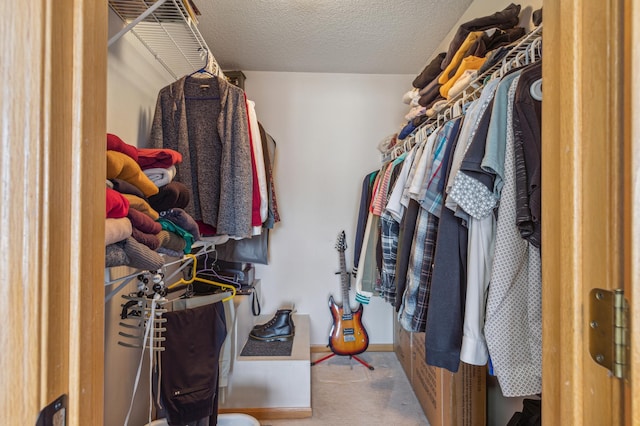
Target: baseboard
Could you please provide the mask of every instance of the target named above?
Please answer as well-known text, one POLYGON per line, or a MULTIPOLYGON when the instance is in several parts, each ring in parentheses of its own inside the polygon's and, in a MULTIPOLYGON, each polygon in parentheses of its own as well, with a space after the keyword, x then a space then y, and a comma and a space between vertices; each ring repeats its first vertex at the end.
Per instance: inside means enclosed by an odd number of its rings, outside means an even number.
POLYGON ((300 419, 312 417, 312 408, 219 408, 218 413, 240 413, 252 416, 259 420, 293 419, 300 419))
MULTIPOLYGON (((393 352, 394 348, 393 344, 370 344, 367 349, 367 352, 393 352)), ((332 351, 328 346, 324 345, 311 345, 310 349, 311 353, 328 353, 332 351)))

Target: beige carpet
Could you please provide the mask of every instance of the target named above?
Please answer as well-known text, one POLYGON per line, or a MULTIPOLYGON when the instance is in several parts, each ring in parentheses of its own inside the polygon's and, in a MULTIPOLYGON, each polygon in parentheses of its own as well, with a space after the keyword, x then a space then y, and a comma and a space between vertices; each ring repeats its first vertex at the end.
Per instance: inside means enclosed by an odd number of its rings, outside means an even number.
MULTIPOLYGON (((285 420, 262 420, 261 426, 325 425, 329 426, 346 424, 356 426, 424 426, 429 424, 405 374, 393 352, 366 352, 359 356, 376 369, 372 372, 356 361, 345 357, 335 356, 311 368, 311 392, 313 417, 305 419, 285 420)), ((327 354, 312 354, 312 359, 315 360, 327 354)))

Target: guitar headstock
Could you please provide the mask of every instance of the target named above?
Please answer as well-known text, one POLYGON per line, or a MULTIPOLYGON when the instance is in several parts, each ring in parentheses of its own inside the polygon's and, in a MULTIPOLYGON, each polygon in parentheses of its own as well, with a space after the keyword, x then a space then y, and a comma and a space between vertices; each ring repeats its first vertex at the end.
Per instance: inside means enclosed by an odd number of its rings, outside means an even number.
POLYGON ((346 239, 345 232, 343 229, 338 235, 335 247, 339 252, 341 252, 345 251, 347 247, 346 243, 346 239))

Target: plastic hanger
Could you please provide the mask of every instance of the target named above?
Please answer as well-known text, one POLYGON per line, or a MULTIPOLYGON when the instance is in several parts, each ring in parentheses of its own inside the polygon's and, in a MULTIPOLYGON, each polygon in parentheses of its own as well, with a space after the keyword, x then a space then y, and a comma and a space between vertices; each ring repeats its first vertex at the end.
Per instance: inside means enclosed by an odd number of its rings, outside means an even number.
MULTIPOLYGON (((535 62, 536 55, 541 56, 542 39, 537 37, 531 44, 528 50, 530 54, 532 63, 535 62)), ((538 79, 532 83, 530 89, 530 93, 533 99, 538 101, 542 101, 542 79, 538 79)))
POLYGON ((212 77, 217 77, 218 68, 216 63, 213 60, 213 56, 207 49, 206 54, 205 65, 201 68, 193 72, 186 77, 194 76, 198 74, 207 74, 212 77))
POLYGON ((189 285, 195 281, 200 282, 207 284, 212 285, 231 290, 231 295, 221 300, 224 302, 231 299, 236 296, 236 290, 235 286, 228 284, 221 283, 205 279, 197 276, 196 272, 197 266, 197 259, 195 255, 191 254, 186 254, 185 257, 191 260, 192 263, 191 278, 186 281, 183 277, 166 288, 171 289, 181 285, 189 285))
POLYGON ((233 298, 236 294, 236 287, 232 285, 218 282, 206 279, 199 277, 196 276, 193 281, 198 282, 204 283, 210 285, 217 286, 231 291, 231 295, 221 300, 224 302, 233 298))
POLYGON ((542 78, 540 78, 532 83, 530 87, 530 93, 532 98, 538 101, 542 101, 542 78))

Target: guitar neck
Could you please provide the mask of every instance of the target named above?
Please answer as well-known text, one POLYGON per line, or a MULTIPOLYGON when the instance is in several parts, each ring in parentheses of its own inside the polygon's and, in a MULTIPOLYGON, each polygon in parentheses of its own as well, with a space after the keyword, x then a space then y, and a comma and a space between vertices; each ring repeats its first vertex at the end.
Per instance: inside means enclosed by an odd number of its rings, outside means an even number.
POLYGON ((340 250, 340 263, 341 279, 342 291, 343 311, 344 315, 351 315, 352 313, 350 306, 349 293, 349 275, 346 270, 345 252, 340 250))

